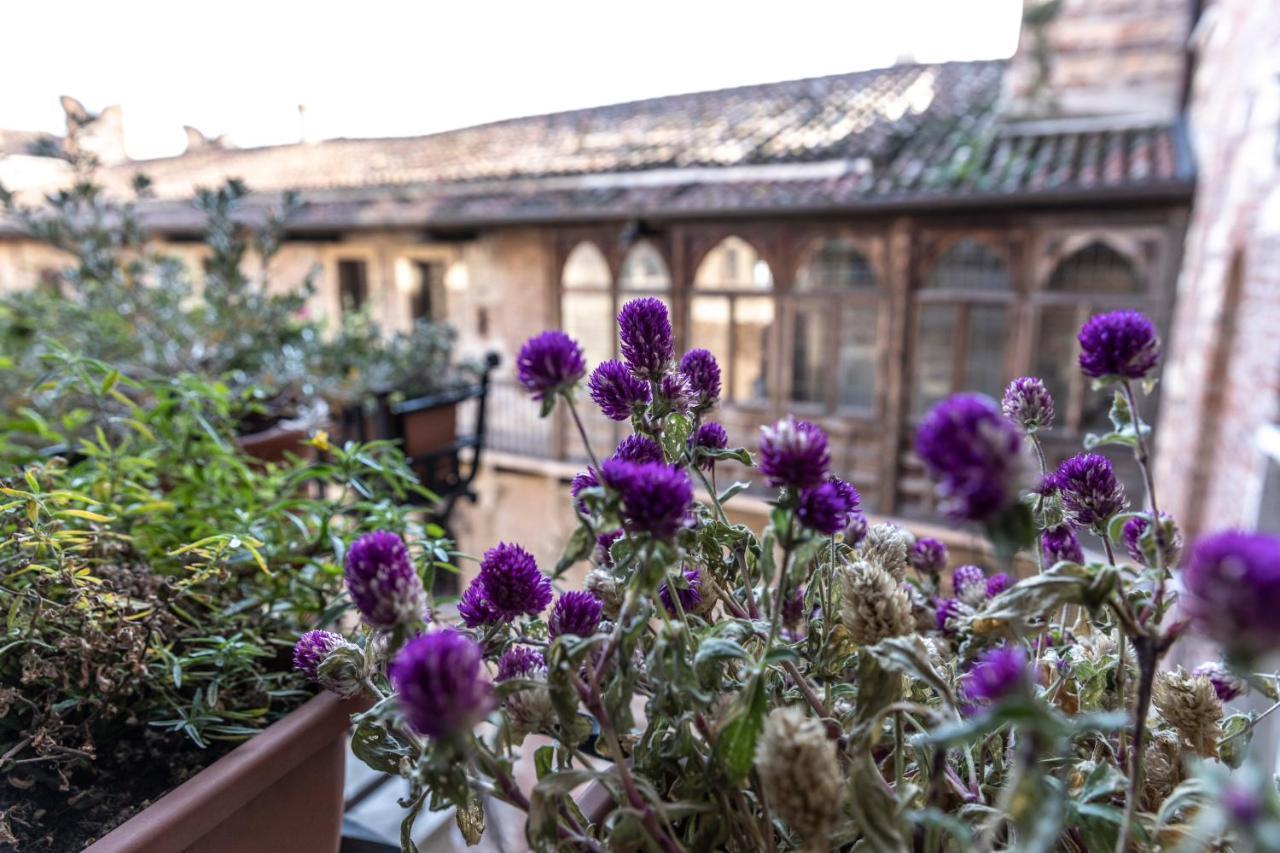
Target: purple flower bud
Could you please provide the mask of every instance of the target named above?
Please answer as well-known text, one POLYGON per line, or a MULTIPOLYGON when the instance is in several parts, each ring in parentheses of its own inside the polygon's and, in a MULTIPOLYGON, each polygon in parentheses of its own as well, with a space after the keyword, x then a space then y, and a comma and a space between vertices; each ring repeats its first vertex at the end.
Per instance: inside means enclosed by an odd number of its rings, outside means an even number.
MULTIPOLYGON (((815 487, 805 489, 800 492, 796 513, 801 525, 827 536, 832 536, 844 529, 848 522, 850 513, 854 508, 850 505, 848 489, 841 489, 834 479, 815 487)), ((844 486, 849 485, 840 481, 844 486)))
POLYGON ((546 664, 543 655, 536 650, 526 646, 512 646, 504 652, 498 663, 496 679, 498 683, 517 678, 527 679, 543 674, 546 668, 546 664))
POLYGON ((910 563, 917 572, 924 575, 936 576, 946 567, 948 555, 946 546, 939 540, 926 537, 917 540, 909 557, 910 563))
POLYGON ((827 435, 822 429, 808 422, 797 420, 790 416, 769 427, 762 428, 759 468, 773 487, 808 488, 821 484, 827 477, 830 461, 827 435))
POLYGON ((655 379, 661 376, 667 364, 674 356, 672 330, 666 306, 658 298, 646 297, 629 301, 622 308, 618 316, 621 350, 624 360, 638 376, 655 379))
POLYGON ((552 596, 551 580, 538 569, 534 557, 519 545, 500 543, 484 554, 476 581, 483 590, 484 596, 501 621, 510 621, 521 615, 536 616, 550 603, 552 596))
POLYGON ((1053 400, 1042 381, 1033 377, 1022 377, 1012 381, 1005 391, 1001 405, 1002 413, 1029 434, 1052 427, 1055 415, 1053 400))
POLYGON ((1092 317, 1079 332, 1078 339, 1081 349, 1079 360, 1080 368, 1087 376, 1098 378, 1115 376, 1131 379, 1142 379, 1149 375, 1159 362, 1161 344, 1154 327, 1150 320, 1140 313, 1132 311, 1119 311, 1092 317))
POLYGON ((695 405, 695 396, 683 375, 676 373, 668 373, 662 377, 659 387, 660 397, 665 400, 670 410, 679 413, 688 413, 695 405))
POLYGON ((1025 652, 1019 647, 1004 646, 987 651, 981 655, 963 678, 962 692, 964 699, 972 705, 990 705, 1014 695, 1028 693, 1032 682, 1025 652))
POLYGON ((519 352, 516 362, 518 380, 532 395, 535 400, 541 400, 549 395, 568 390, 582 378, 587 370, 581 348, 578 343, 561 331, 547 331, 528 339, 519 352))
POLYGON ((651 393, 648 383, 638 378, 621 361, 609 360, 599 364, 591 374, 588 383, 589 394, 607 418, 617 421, 625 421, 651 401, 651 393))
POLYGON ((1219 642, 1233 657, 1245 659, 1271 651, 1280 645, 1280 620, 1275 617, 1280 611, 1280 537, 1239 532, 1225 532, 1201 538, 1193 548, 1183 573, 1183 583, 1187 593, 1181 603, 1195 625, 1205 635, 1219 642))
POLYGON ((303 633, 295 645, 292 658, 294 668, 312 682, 318 680, 318 668, 327 656, 336 648, 346 642, 341 635, 323 630, 314 630, 303 633))
POLYGON ((578 512, 583 515, 588 515, 588 508, 583 500, 578 499, 580 494, 587 489, 598 487, 600 484, 593 470, 588 469, 575 475, 572 479, 570 485, 570 496, 575 499, 575 506, 578 512))
POLYGON ((916 448, 930 474, 937 483, 941 510, 952 518, 987 522, 998 515, 1015 500, 1023 467, 1020 455, 1022 438, 1019 432, 999 411, 991 399, 975 394, 959 394, 939 403, 920 424, 916 439, 916 448))
POLYGON ((851 512, 848 526, 844 534, 845 543, 850 547, 855 547, 865 539, 868 533, 869 527, 868 521, 864 514, 860 511, 851 512))
POLYGON ((458 612, 467 627, 475 628, 504 621, 502 616, 487 598, 483 582, 477 576, 468 586, 460 598, 458 605, 458 612))
POLYGON ((613 459, 636 463, 663 462, 664 458, 662 449, 656 442, 649 438, 641 435, 629 435, 620 442, 613 455, 613 459))
POLYGON ((952 577, 952 586, 955 596, 971 606, 982 603, 986 599, 987 579, 984 571, 981 567, 974 565, 962 565, 954 570, 952 577))
POLYGON ((1045 530, 1042 535, 1042 550, 1045 563, 1050 566, 1063 561, 1082 564, 1085 558, 1080 542, 1073 528, 1068 524, 1064 524, 1057 527, 1045 530))
POLYGON ((1246 680, 1236 675, 1220 662, 1212 661, 1203 663, 1192 670, 1192 676, 1207 678, 1213 686, 1218 699, 1222 702, 1228 702, 1248 692, 1249 685, 1246 680))
POLYGON ((678 371, 684 376, 695 399, 695 407, 701 409, 709 407, 716 402, 721 390, 721 370, 714 356, 706 349, 692 349, 685 354, 680 361, 678 371))
POLYGON ((599 562, 607 567, 613 567, 613 562, 611 548, 614 542, 623 536, 623 530, 618 529, 598 535, 596 540, 597 546, 597 558, 599 562))
MULTIPOLYGON (((696 432, 690 437, 689 442, 690 449, 701 448, 709 450, 718 450, 725 449, 728 445, 728 437, 726 431, 719 423, 708 422, 700 425, 696 432)), ((710 458, 701 458, 697 465, 704 470, 711 470, 716 460, 710 458)))
POLYGON ((604 484, 620 494, 625 525, 629 531, 646 533, 659 538, 670 538, 686 521, 693 498, 692 487, 688 477, 682 470, 659 463, 632 463, 621 460, 608 460, 603 464, 601 474, 604 484))
POLYGON ((588 637, 594 633, 602 616, 602 602, 589 592, 583 591, 571 591, 563 594, 557 601, 548 620, 548 633, 552 639, 565 634, 588 637))
POLYGON ((426 612, 426 595, 420 578, 411 563, 405 543, 397 534, 387 531, 375 531, 364 535, 351 545, 346 555, 344 577, 350 597, 368 625, 377 628, 389 628, 399 625, 412 625, 422 620, 426 612))
MULTIPOLYGON (((1127 553, 1134 561, 1147 566, 1156 566, 1156 549, 1154 532, 1149 516, 1133 516, 1123 525, 1122 540, 1127 553)), ((1171 516, 1161 512, 1161 525, 1163 565, 1167 570, 1175 568, 1181 556, 1183 544, 1181 534, 1171 516)))
MULTIPOLYGON (((681 607, 686 614, 695 612, 701 605, 704 598, 701 593, 701 578, 699 570, 692 568, 685 568, 683 574, 687 586, 675 588, 675 592, 681 607)), ((658 595, 663 606, 669 614, 676 615, 678 611, 675 602, 672 597, 672 590, 668 583, 664 582, 659 586, 658 595)))
POLYGON ((935 622, 938 630, 946 636, 950 637, 955 635, 958 631, 958 621, 967 611, 966 607, 960 600, 953 598, 937 600, 935 607, 935 622))
POLYGON ((987 579, 985 592, 987 598, 993 598, 1014 585, 1014 580, 1008 573, 997 573, 987 579))
POLYGON ((795 629, 804 618, 804 603, 805 591, 803 586, 798 586, 783 600, 781 613, 784 626, 795 629))
POLYGON ((469 638, 454 629, 445 629, 414 638, 403 647, 388 666, 388 675, 397 695, 397 700, 412 729, 423 735, 437 739, 466 732, 483 719, 494 706, 491 685, 483 676, 481 648, 469 638))
POLYGON ((1125 509, 1127 502, 1123 487, 1116 477, 1110 460, 1098 454, 1083 453, 1064 460, 1055 473, 1054 478, 1066 510, 1074 523, 1081 526, 1093 526, 1099 531, 1111 517, 1125 509))

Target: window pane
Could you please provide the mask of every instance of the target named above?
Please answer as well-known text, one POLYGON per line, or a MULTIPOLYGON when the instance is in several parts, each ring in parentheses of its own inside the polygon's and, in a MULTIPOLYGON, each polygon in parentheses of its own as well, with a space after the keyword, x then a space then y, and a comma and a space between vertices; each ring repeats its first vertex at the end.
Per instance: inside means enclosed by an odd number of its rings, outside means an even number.
POLYGON ((1005 383, 1005 341, 1007 333, 1007 309, 1001 306, 971 306, 969 312, 969 333, 968 350, 965 374, 965 391, 979 391, 999 400, 1005 383))
POLYGON ((933 289, 964 290, 1008 290, 1011 284, 1008 271, 1002 259, 985 245, 973 240, 962 240, 948 249, 930 273, 924 286, 933 289))
POLYGON ((825 241, 809 258, 797 273, 795 287, 798 292, 808 292, 818 290, 842 290, 875 287, 876 281, 866 257, 848 239, 840 238, 825 241))
POLYGON ((919 310, 918 333, 916 339, 915 372, 913 394, 913 411, 920 415, 951 393, 953 369, 953 350, 952 337, 955 325, 955 307, 946 305, 922 305, 919 310))
POLYGON ((838 401, 840 406, 870 409, 874 407, 877 377, 878 310, 874 307, 862 307, 846 306, 841 312, 840 339, 838 357, 838 401))
POLYGON ((797 307, 795 314, 792 361, 792 400, 798 402, 825 403, 825 386, 822 373, 824 360, 828 357, 829 343, 827 339, 827 316, 822 307, 817 305, 802 305, 797 307))
POLYGON ((738 299, 735 306, 733 331, 735 348, 734 362, 732 371, 734 399, 738 401, 765 401, 768 397, 767 377, 770 337, 773 331, 774 305, 772 298, 764 297, 748 297, 738 299))
POLYGON ((723 290, 764 291, 772 289, 773 279, 768 265, 749 243, 737 237, 728 237, 715 246, 704 258, 699 265, 694 278, 694 286, 700 289, 723 290))
POLYGON ((607 293, 566 291, 562 296, 562 324, 565 332, 579 341, 590 367, 614 356, 614 320, 612 314, 612 296, 607 293))
POLYGON ((1055 403, 1057 425, 1064 428, 1067 424, 1071 372, 1077 370, 1076 308, 1063 306, 1042 309, 1038 337, 1035 344, 1034 375, 1042 379, 1055 403))
POLYGON ((339 260, 337 266, 340 304, 343 311, 358 311, 362 309, 368 297, 367 270, 367 263, 362 260, 339 260))
POLYGON ((1049 290, 1069 292, 1085 292, 1103 294, 1132 294, 1142 292, 1143 286, 1135 269, 1127 258, 1100 242, 1094 242, 1064 259, 1054 271, 1047 285, 1049 290))
MULTIPOLYGON (((690 313, 690 348, 699 347, 709 350, 727 371, 729 364, 730 301, 727 297, 709 296, 696 296, 691 300, 690 313)), ((728 375, 724 377, 727 385, 728 375)))
POLYGON ((659 252, 650 243, 642 242, 637 244, 627 253, 621 268, 619 282, 621 290, 669 290, 671 286, 670 276, 659 252))
POLYGON ((565 289, 608 289, 611 284, 611 278, 606 261, 602 253, 594 244, 583 242, 574 247, 566 261, 562 276, 562 284, 565 289))

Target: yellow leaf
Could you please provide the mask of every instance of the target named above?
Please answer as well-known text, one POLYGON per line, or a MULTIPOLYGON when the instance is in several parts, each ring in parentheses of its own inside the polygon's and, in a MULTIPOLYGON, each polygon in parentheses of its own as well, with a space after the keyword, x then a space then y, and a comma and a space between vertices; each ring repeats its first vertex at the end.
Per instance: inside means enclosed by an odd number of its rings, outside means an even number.
POLYGON ((56 515, 61 516, 69 516, 100 523, 112 521, 114 517, 103 515, 85 510, 75 509, 60 510, 56 515))

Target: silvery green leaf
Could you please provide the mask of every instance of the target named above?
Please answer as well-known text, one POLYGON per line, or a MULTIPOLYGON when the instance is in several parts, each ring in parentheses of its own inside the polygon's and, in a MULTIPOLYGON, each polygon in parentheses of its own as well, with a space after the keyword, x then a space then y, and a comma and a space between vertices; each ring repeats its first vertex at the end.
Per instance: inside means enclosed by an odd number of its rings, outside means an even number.
POLYGON ((685 415, 673 411, 664 418, 661 438, 661 442, 667 462, 674 463, 680 459, 686 449, 693 424, 692 419, 685 415))
POLYGON ((1251 717, 1243 714, 1233 714, 1222 722, 1218 749, 1219 757, 1224 764, 1233 769, 1239 768, 1247 757, 1253 734, 1251 717))
POLYGON ((589 557, 595 547, 595 537, 591 530, 584 524, 580 524, 571 535, 553 571, 553 577, 558 578, 574 564, 589 557))
POLYGON ((749 452, 743 448, 730 448, 718 449, 700 448, 698 452, 700 456, 716 460, 733 460, 747 466, 752 466, 752 460, 749 452))
POLYGON ((536 750, 534 756, 536 777, 539 781, 551 771, 553 765, 554 749, 551 745, 544 745, 536 750))
POLYGON ((747 482, 737 481, 725 488, 717 497, 719 503, 723 505, 735 496, 749 489, 751 485, 747 482))
POLYGON ((539 413, 539 418, 545 418, 551 414, 555 407, 556 401, 556 395, 546 395, 541 402, 539 413))
POLYGON ((730 719, 716 740, 714 751, 731 778, 736 781, 744 780, 753 766, 757 742, 763 726, 767 705, 765 692, 758 678, 751 682, 731 713, 730 719))
POLYGON ((971 618, 971 626, 976 633, 983 634, 1007 630, 1012 623, 1024 626, 1063 604, 1084 604, 1086 591, 1096 578, 1086 567, 1071 562, 1060 562, 1039 575, 1021 581, 993 598, 971 618))
POLYGON ((925 681, 950 708, 956 707, 956 700, 950 686, 945 679, 934 670, 922 638, 917 635, 906 637, 899 637, 886 639, 870 647, 865 647, 863 651, 873 656, 884 669, 904 674, 925 681))
POLYGON ((402 742, 388 731, 385 726, 369 722, 360 723, 354 730, 351 739, 352 753, 372 769, 389 774, 398 774, 401 759, 409 756, 411 752, 410 747, 402 742))
POLYGON ((908 835, 900 822, 898 804, 890 792, 884 787, 880 774, 868 750, 860 750, 853 758, 849 772, 851 787, 850 803, 854 819, 871 849, 880 853, 904 853, 910 849, 907 841, 908 835))

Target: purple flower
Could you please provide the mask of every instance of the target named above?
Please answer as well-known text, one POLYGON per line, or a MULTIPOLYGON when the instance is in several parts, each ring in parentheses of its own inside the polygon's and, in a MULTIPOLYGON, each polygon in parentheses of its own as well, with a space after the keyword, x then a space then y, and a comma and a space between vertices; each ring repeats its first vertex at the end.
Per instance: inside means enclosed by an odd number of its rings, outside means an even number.
POLYGON ((1087 376, 1098 378, 1113 376, 1139 380, 1149 375, 1159 361, 1161 344, 1154 327, 1150 320, 1140 313, 1132 311, 1119 311, 1092 317, 1079 332, 1078 339, 1081 349, 1079 360, 1080 368, 1087 376))
POLYGON ((1193 548, 1183 573, 1183 583, 1188 595, 1182 600, 1187 614, 1202 633, 1222 644, 1233 657, 1246 659, 1280 647, 1280 620, 1275 617, 1280 611, 1280 537, 1239 532, 1225 532, 1201 538, 1193 548))
POLYGON ((1052 427, 1055 415, 1054 403, 1044 384, 1040 379, 1032 377, 1022 377, 1012 381, 1007 388, 1002 399, 1001 408, 1004 415, 1028 433, 1052 427))
POLYGON ((569 389, 579 381, 586 372, 586 366, 581 348, 577 342, 561 331, 547 331, 528 339, 519 352, 516 362, 518 380, 532 395, 535 400, 541 400, 550 395, 569 389))
POLYGON ((946 567, 948 556, 946 546, 939 540, 926 537, 917 540, 909 557, 910 563, 917 572, 925 575, 936 576, 946 567))
POLYGON ((629 301, 622 308, 618 316, 621 350, 624 360, 638 376, 655 379, 661 376, 666 365, 674 356, 672 330, 666 306, 658 298, 646 297, 629 301))
POLYGON ((845 543, 851 547, 856 547, 867 535, 869 528, 869 524, 864 514, 860 511, 856 511, 850 514, 849 524, 844 534, 845 543))
POLYGON ((588 489, 598 487, 600 484, 593 470, 587 469, 586 471, 580 472, 573 477, 570 484, 570 496, 575 499, 575 507, 580 514, 588 515, 588 508, 583 500, 579 499, 579 494, 588 489))
POLYGON ((848 484, 833 478, 827 482, 815 487, 802 490, 799 494, 797 509, 797 517, 803 526, 827 536, 832 536, 844 529, 848 522, 850 513, 854 508, 850 503, 849 491, 853 488, 848 484), (837 482, 848 487, 843 489, 837 482))
MULTIPOLYGON (((719 423, 708 422, 700 425, 697 430, 689 439, 689 445, 691 449, 700 448, 708 450, 722 450, 728 446, 728 437, 726 431, 719 423)), ((704 457, 698 463, 703 470, 710 470, 714 465, 715 459, 704 457)))
POLYGON ((1113 516, 1125 509, 1127 502, 1123 487, 1116 477, 1110 460, 1098 454, 1083 453, 1064 460, 1055 473, 1054 478, 1065 508, 1074 523, 1081 526, 1093 526, 1098 530, 1113 516))
POLYGON ((797 586, 783 601, 781 614, 784 625, 790 628, 796 628, 804 617, 804 603, 805 591, 803 586, 797 586))
POLYGON ((641 435, 629 435, 620 442, 613 455, 613 459, 637 463, 656 462, 660 463, 664 461, 664 455, 662 449, 656 442, 649 438, 641 435))
POLYGON ((685 521, 693 498, 692 487, 688 477, 682 470, 659 463, 633 463, 620 460, 608 460, 603 464, 601 475, 604 483, 620 495, 625 525, 633 532, 647 533, 658 538, 670 538, 685 521))
POLYGON ((474 628, 503 621, 503 617, 489 601, 483 583, 477 576, 468 586, 460 598, 458 605, 458 612, 467 627, 474 628))
POLYGON ((965 605, 957 599, 953 598, 937 600, 935 607, 935 621, 937 629, 946 636, 954 636, 958 630, 958 620, 966 611, 965 605))
POLYGON ((668 405, 669 410, 680 413, 687 413, 692 409, 695 403, 694 394, 682 374, 674 373, 668 373, 662 377, 659 387, 659 393, 661 397, 668 405))
POLYGON ((648 383, 638 378, 621 361, 609 360, 599 364, 591 374, 588 383, 589 395, 605 415, 614 421, 625 421, 651 401, 651 393, 648 383))
POLYGON ((704 409, 715 403, 721 391, 721 370, 714 356, 705 349, 691 349, 680 360, 678 370, 685 379, 695 399, 695 408, 704 409))
POLYGON ((1021 434, 999 411, 991 399, 975 394, 959 394, 941 402, 923 420, 917 432, 916 448, 930 474, 937 483, 941 510, 953 518, 987 522, 1000 514, 1016 498, 1018 482, 1022 473, 1021 434))
POLYGON ((985 592, 987 598, 993 598, 1014 585, 1014 580, 1009 574, 1001 572, 989 577, 986 582, 986 588, 985 592))
POLYGON ((483 676, 481 648, 469 638, 454 629, 445 629, 414 638, 403 647, 388 666, 388 675, 397 695, 397 700, 411 727, 420 734, 437 739, 466 732, 483 719, 494 706, 491 685, 483 676))
POLYGON ((1220 795, 1222 809, 1227 817, 1228 825, 1237 829, 1253 827, 1262 816, 1265 807, 1265 803, 1257 790, 1247 787, 1243 782, 1231 778, 1223 788, 1220 795))
MULTIPOLYGON (((703 599, 701 592, 701 578, 699 570, 695 568, 687 568, 682 572, 687 586, 681 587, 676 587, 675 592, 681 607, 686 614, 694 612, 701 606, 703 599)), ((664 582, 659 586, 658 595, 663 606, 670 615, 677 615, 676 604, 672 597, 672 589, 668 583, 664 582)))
POLYGON ((1192 676, 1207 678, 1213 686, 1216 694, 1220 701, 1227 702, 1239 697, 1248 691, 1248 685, 1247 681, 1236 675, 1220 662, 1213 661, 1203 663, 1192 670, 1192 676))
POLYGON ((548 620, 548 634, 552 638, 567 634, 583 637, 590 637, 595 631, 602 616, 602 603, 592 593, 584 591, 571 591, 563 594, 557 601, 548 620))
POLYGON ((411 563, 405 543, 397 534, 387 531, 375 531, 362 536, 351 545, 346 555, 344 577, 350 597, 368 625, 378 628, 390 628, 399 625, 411 625, 423 620, 426 610, 426 595, 420 578, 411 563))
POLYGON ((954 594, 958 598, 971 605, 979 604, 986 599, 987 579, 984 571, 981 567, 974 565, 962 565, 954 570, 951 581, 954 594))
POLYGON ((613 543, 623 536, 623 532, 620 528, 607 533, 599 534, 596 539, 598 556, 597 559, 604 565, 608 567, 613 567, 613 561, 611 550, 613 543))
POLYGON ((762 428, 759 469, 768 479, 770 486, 800 489, 817 486, 826 479, 830 463, 828 437, 822 429, 808 422, 797 420, 790 416, 769 427, 762 428))
MULTIPOLYGON (((1121 537, 1127 553, 1136 562, 1149 566, 1155 566, 1156 550, 1154 532, 1149 516, 1139 515, 1131 518, 1124 524, 1121 537)), ((1161 525, 1163 566, 1167 569, 1172 569, 1177 565, 1182 549, 1182 538, 1172 517, 1165 513, 1161 513, 1161 525)))
POLYGON ((551 581, 538 569, 534 557, 519 545, 501 543, 487 551, 482 558, 480 572, 476 580, 483 590, 483 594, 500 621, 510 621, 521 615, 537 616, 550 602, 552 597, 551 581))
POLYGON ((501 682, 516 678, 527 679, 541 674, 547 668, 543 655, 536 650, 526 646, 511 646, 503 654, 498 663, 496 681, 501 682))
POLYGON ((1083 564, 1085 557, 1080 543, 1073 528, 1068 524, 1064 524, 1057 527, 1045 530, 1042 535, 1042 549, 1045 564, 1052 565, 1062 561, 1083 564))
POLYGON ((314 630, 303 633, 295 645, 292 658, 294 669, 301 673, 310 681, 318 681, 318 668, 332 651, 345 642, 342 636, 335 633, 321 630, 314 630))
POLYGON ((1025 652, 1019 647, 1004 646, 987 651, 981 655, 963 678, 962 692, 964 699, 973 705, 985 705, 994 704, 1013 695, 1027 693, 1032 682, 1025 652))

